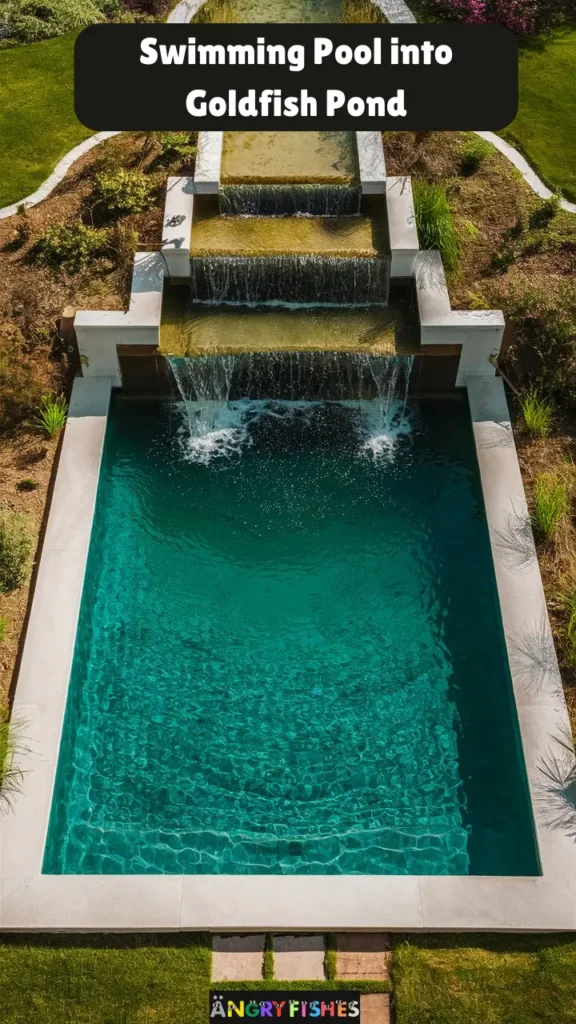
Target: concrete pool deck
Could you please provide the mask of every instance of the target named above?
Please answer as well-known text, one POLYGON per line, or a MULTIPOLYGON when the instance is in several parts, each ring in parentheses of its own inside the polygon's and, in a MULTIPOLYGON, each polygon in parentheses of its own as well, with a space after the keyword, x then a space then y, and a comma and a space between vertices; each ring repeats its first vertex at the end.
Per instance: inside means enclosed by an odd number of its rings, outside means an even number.
POLYGON ((84 875, 42 875, 42 864, 92 522, 110 394, 115 377, 78 378, 75 383, 15 697, 14 716, 21 721, 28 752, 19 760, 25 775, 11 812, 2 819, 0 928, 10 930, 173 930, 246 931, 505 930, 572 930, 576 928, 576 864, 574 840, 553 824, 553 795, 543 798, 541 768, 560 736, 566 736, 569 726, 502 381, 486 373, 466 378, 500 600, 538 838, 543 877, 430 876, 84 875))

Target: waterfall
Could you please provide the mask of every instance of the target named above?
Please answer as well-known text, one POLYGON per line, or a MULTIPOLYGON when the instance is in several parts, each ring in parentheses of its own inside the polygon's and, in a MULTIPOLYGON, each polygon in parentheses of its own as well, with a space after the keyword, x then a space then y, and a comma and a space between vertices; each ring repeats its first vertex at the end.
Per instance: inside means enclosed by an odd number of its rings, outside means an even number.
POLYGON ((360 214, 361 190, 359 186, 318 184, 256 184, 224 185, 219 190, 219 210, 222 215, 251 216, 292 216, 296 215, 319 216, 347 216, 360 214))
POLYGON ((178 394, 183 404, 185 419, 183 443, 186 458, 206 465, 215 457, 237 454, 252 442, 250 429, 259 418, 272 415, 277 417, 279 404, 296 413, 304 413, 311 403, 335 402, 359 411, 359 452, 377 459, 391 456, 398 438, 411 430, 406 407, 412 360, 409 356, 374 356, 360 353, 294 351, 284 352, 243 353, 238 355, 212 355, 186 358, 168 357, 178 394))
POLYGON ((317 305, 387 304, 390 263, 389 257, 335 257, 315 255, 281 255, 246 257, 195 257, 191 258, 192 292, 194 299, 216 303, 263 303, 267 302, 302 303, 317 305))

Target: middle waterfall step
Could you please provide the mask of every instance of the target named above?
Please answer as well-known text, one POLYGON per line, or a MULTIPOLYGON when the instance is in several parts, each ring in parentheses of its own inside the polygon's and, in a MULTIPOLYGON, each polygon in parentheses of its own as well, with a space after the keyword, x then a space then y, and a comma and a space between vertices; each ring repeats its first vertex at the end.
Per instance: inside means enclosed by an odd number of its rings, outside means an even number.
POLYGON ((197 300, 213 302, 259 303, 263 302, 310 303, 318 305, 385 304, 388 297, 390 258, 385 201, 381 196, 363 198, 360 215, 332 217, 234 217, 221 215, 217 196, 198 196, 195 203, 190 255, 191 261, 192 295, 197 300))

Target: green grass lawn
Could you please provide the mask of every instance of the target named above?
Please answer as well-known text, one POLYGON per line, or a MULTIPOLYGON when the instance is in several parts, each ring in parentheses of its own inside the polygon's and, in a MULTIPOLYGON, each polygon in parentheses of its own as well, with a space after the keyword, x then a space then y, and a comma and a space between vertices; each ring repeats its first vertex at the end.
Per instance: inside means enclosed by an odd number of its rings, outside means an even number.
POLYGON ((59 159, 92 132, 80 124, 75 115, 73 101, 73 52, 76 33, 41 42, 0 51, 0 207, 16 202, 35 191, 53 170, 59 159))
POLYGON ((500 134, 514 145, 521 149, 537 172, 550 188, 562 190, 567 198, 576 201, 576 21, 572 21, 544 38, 522 44, 520 51, 520 69, 519 112, 512 124, 500 134))
POLYGON ((171 1024, 206 1024, 211 965, 211 945, 205 935, 184 933, 171 935, 97 935, 3 936, 0 942, 0 1021, 4 1024, 30 1024, 34 1021, 50 1024, 171 1024))
POLYGON ((576 935, 453 935, 409 936, 409 942, 397 944, 394 973, 397 1024, 561 1024, 576 1022, 576 935))

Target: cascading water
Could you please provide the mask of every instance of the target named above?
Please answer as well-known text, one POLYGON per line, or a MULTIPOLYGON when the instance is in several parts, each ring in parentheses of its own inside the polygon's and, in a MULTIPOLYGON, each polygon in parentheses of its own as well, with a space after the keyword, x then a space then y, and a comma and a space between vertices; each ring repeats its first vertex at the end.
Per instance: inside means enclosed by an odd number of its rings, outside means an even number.
POLYGON ((336 352, 266 352, 184 358, 168 357, 185 415, 183 442, 185 458, 207 465, 214 457, 235 455, 251 442, 250 428, 264 417, 287 419, 294 416, 306 417, 312 405, 331 402, 350 407, 360 413, 356 420, 359 437, 359 453, 378 459, 391 456, 398 438, 410 432, 410 424, 406 406, 412 356, 377 356, 336 352))
POLYGON ((360 214, 361 190, 359 186, 352 185, 306 184, 287 183, 285 184, 255 184, 225 185, 221 186, 218 198, 220 212, 224 215, 247 216, 348 216, 360 214))
POLYGON ((200 256, 191 258, 192 292, 195 299, 215 303, 259 303, 270 302, 348 305, 386 304, 388 300, 390 257, 333 257, 291 254, 287 255, 255 257, 224 257, 200 256))

